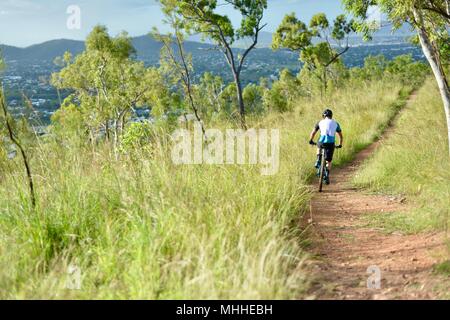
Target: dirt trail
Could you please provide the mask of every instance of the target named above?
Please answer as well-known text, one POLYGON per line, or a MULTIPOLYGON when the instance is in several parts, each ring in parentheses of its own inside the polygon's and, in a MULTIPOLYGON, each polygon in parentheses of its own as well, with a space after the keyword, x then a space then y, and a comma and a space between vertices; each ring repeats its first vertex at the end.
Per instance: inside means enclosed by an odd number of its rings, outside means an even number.
MULTIPOLYGON (((318 259, 314 264, 316 279, 311 294, 317 299, 430 299, 439 297, 439 279, 431 274, 432 267, 444 250, 443 235, 436 233, 430 234, 404 235, 399 232, 388 234, 367 226, 363 218, 363 214, 385 214, 407 210, 407 199, 365 194, 361 191, 351 187, 349 181, 362 162, 370 156, 379 145, 385 141, 394 130, 394 126, 390 126, 379 140, 358 154, 352 163, 342 168, 332 171, 332 185, 324 187, 324 192, 316 194, 311 203, 311 210, 313 221, 311 234, 313 241, 312 251, 318 259), (368 266, 377 266, 381 272, 381 289, 367 289, 367 279, 371 276, 367 272, 368 266)), ((408 105, 415 99, 414 93, 409 100, 408 105)))

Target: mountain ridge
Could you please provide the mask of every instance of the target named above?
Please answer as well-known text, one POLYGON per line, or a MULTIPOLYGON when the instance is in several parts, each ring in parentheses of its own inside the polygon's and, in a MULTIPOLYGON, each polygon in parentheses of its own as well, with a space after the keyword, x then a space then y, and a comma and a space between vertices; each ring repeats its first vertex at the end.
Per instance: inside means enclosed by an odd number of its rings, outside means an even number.
MULTIPOLYGON (((24 47, 20 47, 3 44, 0 44, 0 49, 6 61, 11 60, 52 60, 68 51, 75 55, 81 53, 85 48, 85 41, 62 38, 60 39, 55 39, 24 47)), ((132 42, 137 51, 138 58, 146 58, 153 61, 152 56, 159 53, 162 45, 149 35, 143 35, 132 37, 132 42)), ((378 39, 379 43, 388 43, 394 39, 398 42, 404 41, 413 34, 407 26, 404 26, 394 33, 389 25, 384 25, 374 35, 374 39, 378 39)), ((186 48, 189 52, 194 53, 198 50, 212 49, 215 46, 209 40, 203 41, 200 35, 192 35, 185 43, 186 48)), ((270 47, 273 33, 264 31, 260 35, 258 48, 266 48, 270 47)), ((234 47, 238 50, 248 45, 248 40, 243 39, 235 42, 234 47)), ((351 37, 351 44, 362 44, 363 42, 360 36, 356 34, 351 37)))
MULTIPOLYGON (((71 52, 73 55, 77 55, 85 50, 85 41, 79 40, 74 40, 62 38, 47 41, 25 47, 18 47, 0 44, 0 49, 6 61, 15 60, 21 61, 24 60, 30 61, 39 60, 43 60, 50 61, 59 56, 61 56, 67 51, 71 52)), ((146 34, 142 36, 134 37, 132 39, 132 43, 136 50, 138 57, 144 57, 155 54, 159 54, 162 44, 146 34)), ((185 46, 188 51, 193 51, 201 49, 208 49, 214 46, 213 45, 204 43, 189 41, 185 41, 185 46)))

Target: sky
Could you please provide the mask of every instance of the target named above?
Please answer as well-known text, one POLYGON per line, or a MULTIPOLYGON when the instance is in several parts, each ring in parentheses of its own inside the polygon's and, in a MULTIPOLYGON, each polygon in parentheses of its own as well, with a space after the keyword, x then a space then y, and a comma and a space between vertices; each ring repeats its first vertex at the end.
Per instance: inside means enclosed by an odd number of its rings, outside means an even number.
MULTIPOLYGON (((107 26, 111 34, 115 35, 125 30, 132 36, 138 36, 146 34, 155 26, 164 32, 166 27, 162 23, 163 16, 156 0, 7 0, 0 0, 0 44, 24 47, 50 40, 63 38, 83 40, 96 24, 102 24, 107 26), (80 25, 76 24, 80 20, 80 25)), ((337 0, 269 0, 268 10, 265 15, 265 21, 267 25, 265 31, 273 32, 286 14, 294 11, 300 19, 307 21, 316 13, 324 11, 331 19, 343 12, 341 1, 337 0)), ((239 23, 239 16, 231 10, 223 11, 232 19, 233 23, 239 23)))

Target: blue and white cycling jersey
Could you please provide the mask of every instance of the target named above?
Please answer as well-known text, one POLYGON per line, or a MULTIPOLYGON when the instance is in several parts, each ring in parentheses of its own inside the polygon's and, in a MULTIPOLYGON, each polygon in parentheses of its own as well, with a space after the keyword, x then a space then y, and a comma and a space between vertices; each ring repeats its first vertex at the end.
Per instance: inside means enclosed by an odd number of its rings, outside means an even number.
POLYGON ((339 123, 332 119, 327 118, 317 123, 316 127, 316 130, 320 130, 321 134, 319 141, 319 143, 335 143, 336 139, 335 137, 337 132, 342 132, 339 123))

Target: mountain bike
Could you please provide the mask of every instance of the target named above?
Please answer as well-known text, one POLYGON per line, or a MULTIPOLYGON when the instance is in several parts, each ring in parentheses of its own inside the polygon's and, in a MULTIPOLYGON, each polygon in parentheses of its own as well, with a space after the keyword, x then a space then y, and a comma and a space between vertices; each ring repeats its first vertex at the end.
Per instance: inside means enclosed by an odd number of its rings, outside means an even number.
MULTIPOLYGON (((331 182, 329 182, 330 173, 328 169, 326 164, 327 162, 325 159, 325 149, 321 144, 320 147, 320 154, 321 154, 319 167, 317 173, 318 178, 319 176, 319 192, 323 192, 323 185, 324 181, 327 185, 331 182)), ((343 146, 337 146, 334 148, 339 149, 343 148, 341 147, 343 146)), ((317 143, 314 143, 315 146, 317 146, 317 143)))

